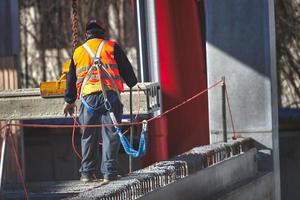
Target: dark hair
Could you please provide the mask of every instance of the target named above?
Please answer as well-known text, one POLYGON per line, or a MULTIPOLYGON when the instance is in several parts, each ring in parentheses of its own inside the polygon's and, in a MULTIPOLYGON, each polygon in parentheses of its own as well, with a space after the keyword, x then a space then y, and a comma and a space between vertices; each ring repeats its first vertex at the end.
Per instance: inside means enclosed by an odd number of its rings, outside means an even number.
POLYGON ((86 39, 88 40, 94 38, 100 38, 104 39, 106 38, 105 31, 102 30, 102 29, 96 28, 98 29, 90 29, 86 31, 86 39))
POLYGON ((86 33, 92 35, 103 35, 105 32, 105 30, 97 28, 94 28, 86 30, 86 33))
POLYGON ((92 29, 100 29, 105 32, 106 30, 104 22, 100 19, 92 19, 88 20, 88 21, 86 25, 86 31, 92 29))

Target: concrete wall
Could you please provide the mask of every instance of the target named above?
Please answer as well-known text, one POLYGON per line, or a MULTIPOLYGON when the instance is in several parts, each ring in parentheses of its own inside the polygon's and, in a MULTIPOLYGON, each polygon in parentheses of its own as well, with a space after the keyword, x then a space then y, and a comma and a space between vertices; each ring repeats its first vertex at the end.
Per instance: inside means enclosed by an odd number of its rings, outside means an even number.
POLYGON ((255 161, 256 150, 253 139, 248 138, 236 140, 223 143, 196 147, 169 160, 161 161, 142 169, 133 172, 118 180, 101 187, 97 187, 80 193, 72 199, 74 200, 89 199, 109 200, 130 199, 134 199, 141 198, 149 193, 150 197, 156 199, 156 197, 161 195, 161 198, 166 198, 171 199, 175 195, 166 196, 174 190, 173 183, 177 185, 175 191, 179 192, 181 196, 177 198, 186 199, 198 195, 199 190, 203 193, 201 197, 211 195, 232 185, 237 182, 248 180, 248 178, 253 178, 257 171, 256 160, 255 161), (190 196, 184 196, 185 192, 189 192, 190 196), (198 176, 194 175, 201 171, 204 171, 198 176), (207 168, 212 169, 207 171, 207 168))
POLYGON ((217 199, 218 200, 272 200, 273 198, 272 193, 272 189, 273 175, 271 172, 258 178, 232 191, 217 199))
POLYGON ((300 199, 299 185, 300 175, 299 171, 300 167, 300 130, 280 130, 280 164, 281 172, 282 194, 282 200, 287 200, 300 199))
MULTIPOLYGON (((80 176, 79 170, 80 166, 80 159, 77 158, 72 147, 72 131, 69 129, 57 129, 35 128, 24 128, 24 139, 26 179, 28 183, 39 181, 56 181, 79 180, 80 176)), ((128 155, 121 149, 119 155, 119 173, 123 175, 128 173, 128 155)), ((72 124, 72 120, 66 119, 60 120, 31 120, 25 122, 32 123, 42 123, 53 124, 57 123, 64 124, 72 124)), ((81 152, 80 149, 81 134, 79 129, 77 129, 75 135, 75 144, 77 151, 81 152)), ((133 171, 141 167, 141 159, 137 158, 133 160, 133 171)), ((101 158, 101 152, 100 154, 100 160, 101 158)))
POLYGON ((185 178, 172 183, 166 187, 164 187, 149 193, 138 199, 145 200, 166 200, 164 199, 180 200, 184 199, 188 200, 211 199, 210 197, 226 189, 232 185, 241 181, 255 177, 257 172, 257 167, 255 159, 256 150, 254 148, 248 152, 229 159, 207 168, 201 170, 185 178))
MULTIPOLYGON (((253 137, 257 142, 263 165, 259 165, 264 169, 274 169, 276 198, 280 198, 279 152, 278 143, 277 94, 275 39, 274 18, 274 4, 273 0, 211 0, 205 1, 206 19, 206 37, 208 82, 208 86, 220 80, 221 76, 225 76, 236 132, 241 136, 253 137)), ((219 88, 209 92, 209 121, 210 125, 211 143, 221 139, 222 129, 221 96, 221 89, 219 88)), ((227 107, 227 130, 232 133, 232 128, 227 107)))

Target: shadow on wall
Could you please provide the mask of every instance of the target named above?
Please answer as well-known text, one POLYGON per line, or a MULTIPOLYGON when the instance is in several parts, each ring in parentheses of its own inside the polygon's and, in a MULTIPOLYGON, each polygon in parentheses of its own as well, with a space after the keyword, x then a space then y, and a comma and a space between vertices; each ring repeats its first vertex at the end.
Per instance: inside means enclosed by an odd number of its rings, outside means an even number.
MULTIPOLYGON (((271 70, 275 66, 271 66, 272 52, 269 32, 269 24, 268 1, 264 0, 213 1, 205 1, 206 21, 206 39, 208 74, 208 85, 212 84, 223 76, 225 76, 228 92, 230 99, 236 131, 243 133, 255 133, 272 132, 272 103, 275 102, 271 95, 271 88, 277 90, 276 84, 271 86, 271 70)), ((210 128, 214 131, 222 130, 221 116, 221 92, 216 90, 209 93, 209 98, 215 99, 210 102, 210 128)), ((228 128, 232 127, 228 122, 228 128)), ((228 114, 227 121, 230 121, 228 114)))

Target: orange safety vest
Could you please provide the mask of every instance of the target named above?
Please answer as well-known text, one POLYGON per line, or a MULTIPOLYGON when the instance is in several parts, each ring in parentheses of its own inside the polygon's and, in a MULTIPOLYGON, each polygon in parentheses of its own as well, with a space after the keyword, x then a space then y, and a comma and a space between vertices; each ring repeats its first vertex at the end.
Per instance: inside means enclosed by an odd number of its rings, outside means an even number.
MULTIPOLYGON (((115 42, 107 40, 103 47, 100 55, 100 59, 103 64, 113 79, 120 93, 124 91, 123 80, 120 75, 117 63, 114 57, 114 48, 115 42)), ((73 57, 74 63, 76 67, 76 72, 77 80, 76 84, 78 97, 79 97, 83 81, 88 71, 93 64, 93 60, 85 48, 81 44, 75 51, 73 57)), ((82 97, 92 93, 102 91, 101 84, 99 77, 99 72, 95 69, 92 74, 82 90, 82 97)), ((103 87, 107 90, 113 90, 115 89, 114 85, 108 75, 100 71, 100 77, 102 80, 103 87)), ((87 46, 96 54, 98 48, 102 41, 102 39, 94 38, 96 39, 91 39, 86 42, 87 46)))

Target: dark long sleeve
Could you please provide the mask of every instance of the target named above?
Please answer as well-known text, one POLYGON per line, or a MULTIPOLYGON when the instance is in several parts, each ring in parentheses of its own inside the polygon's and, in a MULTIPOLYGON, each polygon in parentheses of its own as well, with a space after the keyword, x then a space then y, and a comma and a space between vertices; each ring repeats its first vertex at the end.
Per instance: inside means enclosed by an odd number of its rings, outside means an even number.
POLYGON ((123 79, 128 86, 131 87, 135 86, 137 83, 137 79, 134 73, 132 66, 123 50, 121 48, 118 44, 115 44, 114 49, 114 56, 117 62, 119 69, 120 74, 123 79))
POLYGON ((77 79, 76 74, 76 68, 73 59, 72 59, 70 64, 69 71, 67 74, 66 80, 66 84, 65 97, 64 95, 65 102, 70 103, 74 103, 76 101, 77 93, 76 83, 77 79))

